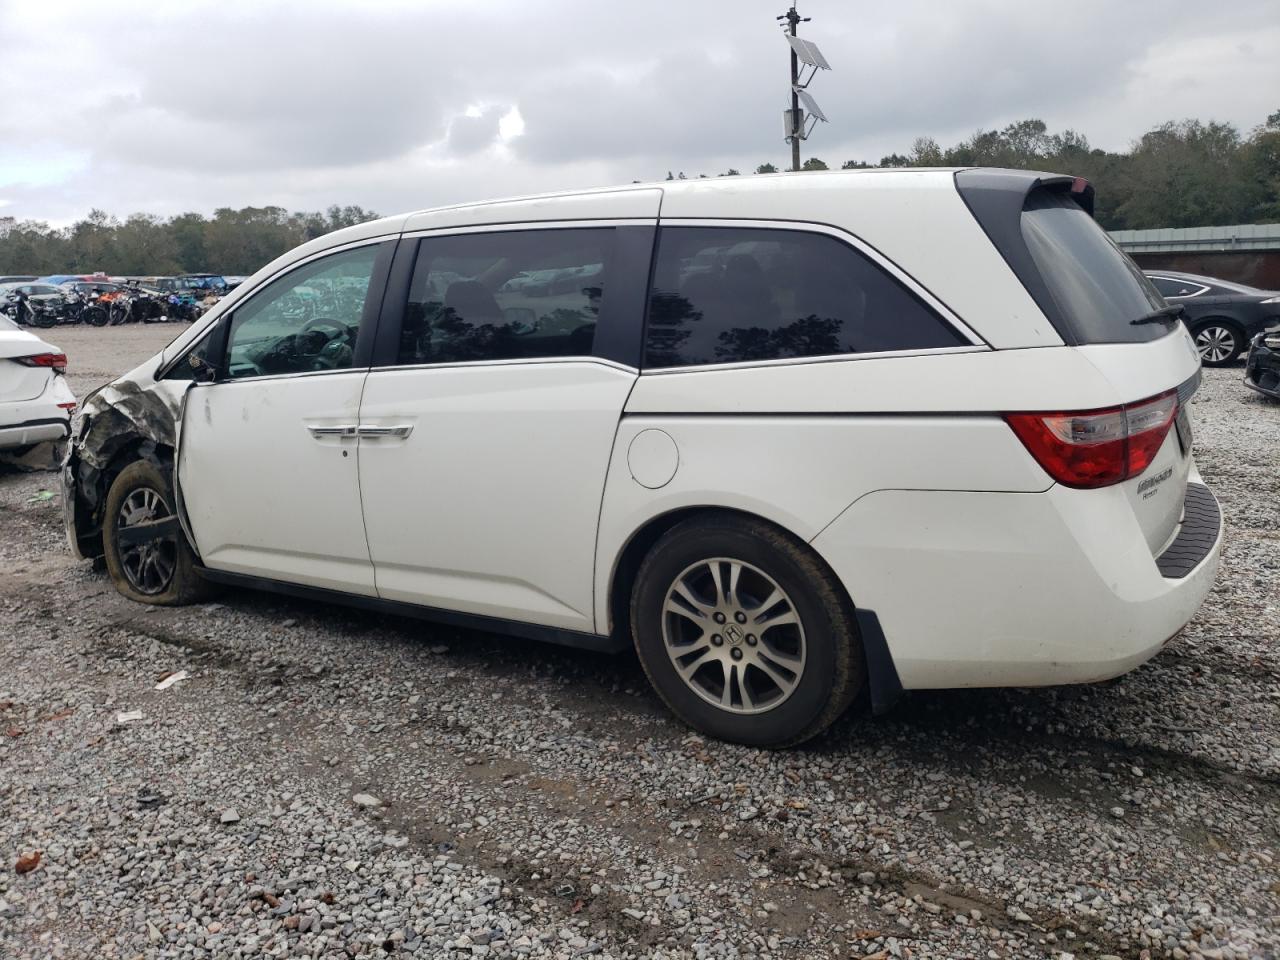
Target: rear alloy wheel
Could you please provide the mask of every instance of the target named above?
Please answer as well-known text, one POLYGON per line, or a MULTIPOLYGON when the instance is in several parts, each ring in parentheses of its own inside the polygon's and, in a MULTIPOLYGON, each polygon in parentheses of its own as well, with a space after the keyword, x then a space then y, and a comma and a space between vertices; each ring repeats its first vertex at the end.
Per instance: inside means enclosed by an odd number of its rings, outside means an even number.
POLYGON ((632 596, 632 629, 641 662, 654 688, 677 716, 700 731, 720 739, 761 747, 786 747, 816 736, 842 714, 864 682, 863 658, 852 610, 829 569, 801 542, 759 520, 731 515, 715 515, 681 522, 660 539, 640 566, 632 596))
POLYGON ((1243 337, 1233 326, 1212 322, 1197 329, 1193 336, 1203 364, 1207 366, 1226 366, 1236 361, 1243 350, 1243 337))
POLYGON ((212 593, 212 585, 197 574, 194 555, 179 525, 173 508, 174 500, 170 482, 157 465, 149 461, 136 461, 122 471, 111 485, 104 508, 103 541, 107 569, 118 591, 129 599, 153 605, 181 605, 201 600, 212 593))
POLYGON ((729 558, 719 557, 695 563, 676 577, 665 599, 662 629, 666 652, 686 686, 707 702, 729 712, 745 714, 760 713, 779 705, 794 693, 805 667, 805 634, 791 599, 773 579, 753 565, 729 558))

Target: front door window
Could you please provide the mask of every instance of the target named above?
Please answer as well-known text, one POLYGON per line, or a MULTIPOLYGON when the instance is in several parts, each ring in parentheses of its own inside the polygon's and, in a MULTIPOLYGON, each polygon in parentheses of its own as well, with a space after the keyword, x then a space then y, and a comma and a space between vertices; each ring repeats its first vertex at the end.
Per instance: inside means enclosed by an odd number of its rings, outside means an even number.
POLYGON ((349 368, 353 364, 355 342, 379 246, 375 244, 338 253, 312 261, 274 281, 234 311, 229 332, 227 377, 231 379, 254 376, 291 374, 349 368))

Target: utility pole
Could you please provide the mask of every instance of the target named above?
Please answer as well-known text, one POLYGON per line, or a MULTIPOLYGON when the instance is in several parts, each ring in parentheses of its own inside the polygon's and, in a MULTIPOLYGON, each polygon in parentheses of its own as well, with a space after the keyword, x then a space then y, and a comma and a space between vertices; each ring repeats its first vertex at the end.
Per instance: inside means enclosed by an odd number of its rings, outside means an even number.
POLYGON ((830 65, 812 41, 801 39, 796 35, 799 22, 809 22, 810 18, 798 15, 794 2, 787 12, 775 18, 779 21, 787 21, 783 26, 784 35, 790 47, 790 77, 791 109, 784 112, 785 127, 792 152, 791 171, 801 170, 800 151, 800 142, 806 139, 818 121, 826 122, 827 118, 806 88, 820 69, 829 71, 830 65), (805 67, 811 68, 807 79, 802 79, 805 67))
MULTIPOLYGON (((803 131, 797 87, 799 82, 799 62, 796 50, 792 47, 790 54, 790 75, 792 134, 791 139, 792 162, 791 171, 801 170, 800 151, 801 135, 803 131)), ((784 15, 789 24, 789 32, 791 36, 797 36, 797 26, 801 19, 794 5, 784 15)))

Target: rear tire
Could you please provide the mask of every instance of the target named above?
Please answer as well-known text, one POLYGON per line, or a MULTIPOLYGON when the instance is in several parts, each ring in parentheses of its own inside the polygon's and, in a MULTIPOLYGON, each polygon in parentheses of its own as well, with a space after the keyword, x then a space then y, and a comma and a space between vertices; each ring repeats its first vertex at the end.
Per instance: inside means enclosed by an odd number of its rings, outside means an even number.
POLYGON ((801 542, 762 521, 733 515, 711 515, 680 522, 657 541, 640 566, 632 593, 631 623, 639 658, 655 690, 673 712, 691 727, 719 739, 757 747, 778 748, 798 744, 821 733, 846 710, 865 681, 864 659, 852 607, 828 567, 801 542))
POLYGON ((119 529, 133 523, 173 516, 175 500, 170 479, 151 461, 139 460, 127 466, 112 483, 104 506, 103 543, 107 570, 116 588, 123 596, 140 603, 165 606, 179 606, 203 600, 215 593, 214 585, 200 576, 195 567, 195 557, 180 527, 148 544, 125 545, 120 542, 119 529))
POLYGON ((1201 357, 1202 365, 1214 367, 1226 366, 1235 363, 1243 351, 1245 343, 1243 333, 1232 324, 1225 321, 1210 320, 1197 326, 1193 332, 1193 337, 1201 357))

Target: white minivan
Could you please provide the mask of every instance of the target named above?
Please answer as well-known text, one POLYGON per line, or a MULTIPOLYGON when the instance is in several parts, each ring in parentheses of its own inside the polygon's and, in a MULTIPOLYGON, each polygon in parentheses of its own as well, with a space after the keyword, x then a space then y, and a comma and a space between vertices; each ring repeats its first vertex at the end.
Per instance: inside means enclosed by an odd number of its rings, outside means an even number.
POLYGON ((214 583, 251 586, 603 650, 635 648, 657 692, 679 717, 712 736, 759 746, 793 745, 824 730, 863 689, 877 711, 908 689, 1078 683, 1113 677, 1146 661, 1188 622, 1213 585, 1221 542, 1220 510, 1194 465, 1187 405, 1200 380, 1199 354, 1176 313, 1091 218, 1093 188, 1079 178, 1005 170, 937 169, 785 174, 645 185, 435 209, 362 224, 304 244, 247 279, 161 353, 91 397, 64 469, 68 535, 77 556, 102 556, 120 592, 143 603, 188 603, 214 583))

